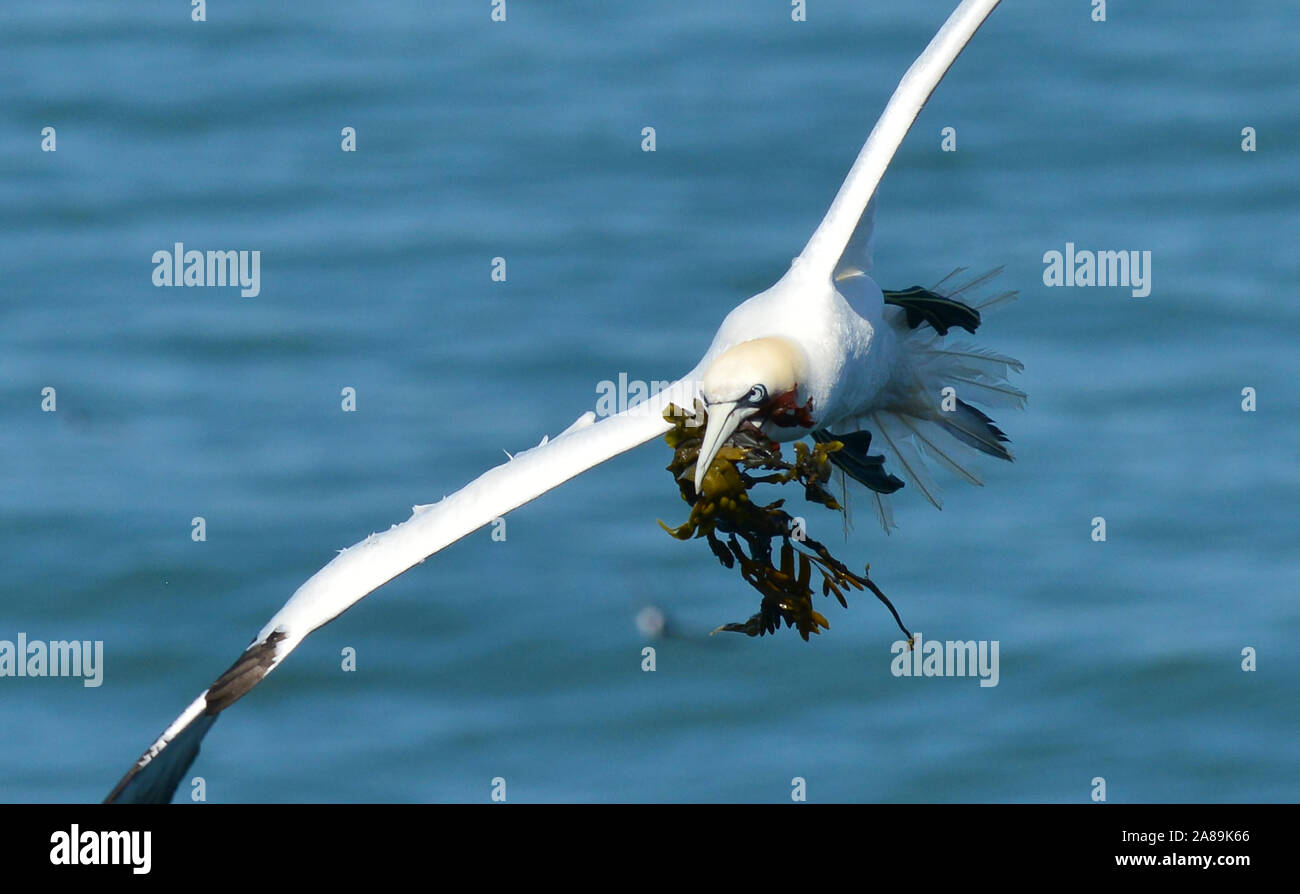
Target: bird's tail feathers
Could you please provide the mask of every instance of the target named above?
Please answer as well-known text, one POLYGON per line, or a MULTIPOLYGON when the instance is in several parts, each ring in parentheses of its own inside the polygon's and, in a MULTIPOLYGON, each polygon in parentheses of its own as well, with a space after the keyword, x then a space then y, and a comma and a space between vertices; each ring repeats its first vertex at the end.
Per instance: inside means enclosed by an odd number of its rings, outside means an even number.
MULTIPOLYGON (((931 326, 914 324, 900 311, 891 318, 901 348, 900 377, 889 403, 859 421, 879 435, 873 446, 886 454, 885 469, 903 478, 936 507, 942 507, 941 491, 926 465, 926 458, 971 484, 982 485, 973 460, 980 453, 1011 461, 1007 435, 974 403, 993 408, 1022 409, 1027 395, 1007 380, 1024 368, 1016 359, 972 343, 943 337, 931 326)), ((950 302, 986 284, 1000 272, 1001 267, 956 285, 964 269, 957 269, 930 290, 950 302)), ((983 312, 1013 301, 1017 293, 1009 291, 970 301, 967 306, 983 312)), ((887 531, 894 526, 887 493, 875 492, 874 497, 879 518, 887 531)))
MULTIPOLYGON (((969 268, 963 267, 956 268, 931 288, 932 291, 950 299, 956 300, 965 294, 985 285, 1002 273, 1005 268, 1000 266, 974 277, 959 285, 949 285, 950 281, 958 279, 969 268)), ((976 298, 969 305, 982 313, 986 311, 1001 308, 1018 298, 1018 291, 1010 290, 976 298)))

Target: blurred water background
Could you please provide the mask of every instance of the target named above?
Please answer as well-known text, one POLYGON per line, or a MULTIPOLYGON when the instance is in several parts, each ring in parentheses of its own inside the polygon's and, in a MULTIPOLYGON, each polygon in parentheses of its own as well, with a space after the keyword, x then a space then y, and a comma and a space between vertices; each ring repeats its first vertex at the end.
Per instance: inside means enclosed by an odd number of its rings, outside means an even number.
MULTIPOLYGON (((0 801, 95 801, 300 584, 340 548, 400 520, 591 408, 601 379, 670 379, 690 368, 731 306, 775 282, 814 228, 898 79, 952 8, 947 0, 900 4, 812 0, 806 23, 792 23, 789 3, 509 3, 507 23, 491 23, 489 2, 209 3, 207 23, 191 23, 186 3, 107 4, 51 0, 0 11, 0 481, 0 638, 104 640, 104 681, 0 678, 0 801), (261 250, 261 293, 153 287, 151 254, 178 241, 192 248, 261 250), (42 127, 57 128, 57 153, 39 151, 42 127), (508 282, 490 281, 494 256, 508 258, 508 282), (57 413, 39 411, 44 386, 57 388, 57 413), (642 127, 656 127, 657 152, 641 152, 642 127), (342 127, 356 128, 357 152, 340 151, 342 127), (192 517, 207 519, 207 542, 191 542, 192 517), (357 412, 339 409, 346 386, 357 389, 357 412)), ((1111 801, 1297 801, 1298 561, 1300 310, 1296 300, 1300 101, 1294 2, 1111 4, 1107 23, 1091 22, 1088 3, 1006 2, 936 92, 883 183, 877 222, 877 278, 888 287, 931 284, 957 266, 998 267, 1022 300, 986 322, 980 342, 1024 360, 1028 412, 994 414, 1015 442, 1016 464, 985 464, 982 490, 949 479, 942 513, 906 490, 895 500, 900 529, 886 539, 862 501, 848 543, 819 506, 804 513, 838 556, 864 563, 923 637, 1000 642, 1000 685, 890 675, 894 623, 870 596, 820 606, 833 627, 816 641, 705 634, 755 611, 758 597, 699 543, 675 543, 655 523, 685 518, 661 443, 634 450, 510 515, 505 543, 482 530, 406 574, 315 635, 213 729, 195 766, 211 801, 484 801, 500 775, 512 801, 787 801, 797 775, 814 801, 1087 801, 1099 775, 1111 801), (1043 255, 1066 247, 1152 251, 1152 291, 1043 287, 1043 255), (685 636, 656 642, 657 672, 643 673, 636 611, 657 604, 685 636), (939 151, 945 126, 956 128, 958 152, 939 151), (343 648, 356 648, 358 671, 340 671, 343 648), (1107 519, 1107 542, 1091 540, 1093 517, 1107 519), (1245 126, 1257 129, 1258 151, 1240 149, 1245 126), (1258 411, 1242 412, 1244 387, 1257 389, 1258 411), (1257 650, 1258 671, 1241 671, 1245 647, 1257 650)))

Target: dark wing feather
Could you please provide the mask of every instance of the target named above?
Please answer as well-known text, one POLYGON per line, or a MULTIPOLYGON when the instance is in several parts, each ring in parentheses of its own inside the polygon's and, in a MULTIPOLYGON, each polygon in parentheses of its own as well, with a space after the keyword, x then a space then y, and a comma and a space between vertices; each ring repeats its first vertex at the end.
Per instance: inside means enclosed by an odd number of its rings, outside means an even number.
POLYGON ((818 444, 839 441, 845 446, 829 456, 831 462, 849 476, 877 493, 891 494, 903 487, 905 482, 884 470, 884 455, 871 455, 867 453, 872 437, 871 432, 865 430, 837 436, 824 429, 815 431, 810 435, 818 444))
POLYGON ((905 311, 908 328, 915 329, 923 323, 928 323, 941 335, 946 335, 953 325, 974 333, 980 324, 981 318, 979 311, 969 305, 918 286, 900 291, 882 290, 885 303, 900 307, 905 311))

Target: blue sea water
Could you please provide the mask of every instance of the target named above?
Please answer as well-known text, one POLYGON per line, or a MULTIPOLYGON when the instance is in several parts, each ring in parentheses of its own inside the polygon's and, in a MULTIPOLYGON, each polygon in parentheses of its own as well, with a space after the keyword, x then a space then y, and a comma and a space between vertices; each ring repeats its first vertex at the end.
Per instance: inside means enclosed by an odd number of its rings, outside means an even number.
MULTIPOLYGON (((655 523, 685 518, 660 443, 621 456, 508 516, 504 543, 482 529, 391 583, 307 640, 269 679, 220 718, 194 767, 210 801, 485 801, 501 776, 511 801, 787 801, 797 776, 813 801, 1088 801, 1100 776, 1110 801, 1300 801, 1298 548, 1300 93, 1294 2, 1109 4, 1108 22, 1091 22, 1088 3, 1006 2, 993 15, 924 110, 881 187, 875 250, 878 280, 894 289, 997 266, 1021 300, 985 322, 979 341, 1024 360, 1028 411, 993 413, 1014 442, 1015 464, 984 463, 984 489, 947 479, 942 513, 907 489, 895 501, 900 530, 886 538, 861 500, 852 535, 823 537, 834 552, 871 573, 924 638, 999 641, 1000 682, 892 676, 893 621, 870 596, 819 606, 832 625, 819 639, 706 634, 757 609, 757 595, 698 544, 672 541, 655 523), (1151 251, 1152 290, 1044 287, 1043 254, 1081 247, 1151 251), (649 643, 632 621, 643 605, 657 605, 683 635, 649 643), (942 128, 956 128, 957 152, 940 151, 942 128), (643 646, 657 648, 656 672, 641 671, 643 646), (1258 151, 1242 152, 1242 128, 1255 127, 1258 151)), ((219 3, 195 24, 184 2, 116 5, 52 0, 0 10, 0 481, 0 638, 103 640, 104 682, 0 677, 0 801, 96 801, 305 579, 343 547, 403 519, 592 407, 600 380, 673 378, 693 366, 727 310, 777 279, 816 225, 898 79, 951 9, 948 0, 902 3, 812 0, 806 23, 792 23, 788 3, 509 3, 506 23, 492 23, 489 2, 219 3), (261 251, 261 291, 153 287, 151 255, 174 245, 261 251), (508 282, 490 280, 495 256, 508 259, 508 282), (40 151, 44 126, 56 128, 57 152, 40 151), (357 412, 340 410, 342 388, 356 388, 357 412), (57 412, 40 411, 44 387, 56 388, 57 412), (206 519, 207 541, 191 540, 192 517, 206 519), (643 127, 656 128, 656 152, 641 151, 643 127), (358 151, 341 152, 341 128, 351 126, 358 151)), ((811 525, 837 524, 822 508, 807 507, 811 525)))

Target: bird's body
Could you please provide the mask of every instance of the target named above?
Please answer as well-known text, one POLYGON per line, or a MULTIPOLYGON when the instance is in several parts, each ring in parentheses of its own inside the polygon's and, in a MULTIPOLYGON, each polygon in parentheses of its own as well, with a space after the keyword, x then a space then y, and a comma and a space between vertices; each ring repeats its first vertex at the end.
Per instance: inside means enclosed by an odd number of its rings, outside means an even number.
POLYGON ((435 504, 414 507, 410 519, 344 550, 305 582, 259 632, 233 666, 193 701, 135 763, 107 798, 117 802, 169 800, 218 715, 272 672, 309 633, 337 617, 375 589, 455 541, 603 461, 663 435, 669 426, 661 414, 670 403, 689 408, 700 398, 709 412, 697 470, 697 486, 713 455, 741 425, 757 426, 774 441, 845 436, 846 447, 833 455, 843 472, 870 487, 885 528, 891 524, 885 497, 904 483, 881 469, 882 458, 865 453, 872 434, 903 475, 937 505, 937 493, 917 452, 918 445, 942 464, 976 483, 960 452, 978 451, 1007 459, 1003 435, 986 416, 957 397, 946 407, 945 387, 991 405, 1020 403, 1024 396, 1001 380, 1016 362, 976 347, 940 343, 948 328, 944 313, 972 332, 979 322, 979 311, 953 299, 962 287, 943 294, 916 289, 885 294, 871 277, 870 243, 875 187, 926 99, 999 0, 964 0, 901 81, 818 228, 781 280, 728 313, 700 363, 674 384, 643 403, 598 422, 590 411, 559 435, 516 455, 435 504))
MULTIPOLYGON (((856 277, 846 289, 815 275, 803 275, 798 262, 775 285, 738 306, 725 318, 702 362, 706 368, 727 350, 757 337, 783 337, 803 349, 808 364, 805 377, 800 384, 799 405, 812 401, 812 415, 818 427, 831 427, 864 411, 884 395, 899 361, 897 337, 884 322, 882 292, 868 276, 856 277)), ((784 442, 808 436, 807 428, 766 425, 763 432, 774 440, 784 442)))
MULTIPOLYGON (((1006 375, 1020 366, 1015 360, 976 347, 940 342, 948 327, 920 327, 902 307, 886 305, 885 294, 871 277, 869 247, 873 216, 870 207, 860 221, 832 280, 797 259, 778 283, 739 306, 726 317, 701 365, 704 370, 699 389, 711 416, 696 472, 697 491, 715 453, 741 425, 756 428, 773 441, 792 441, 817 433, 869 433, 896 469, 936 506, 941 506, 938 486, 929 475, 917 448, 971 483, 981 484, 967 457, 980 452, 1010 460, 1004 437, 989 418, 956 395, 974 392, 976 402, 1019 407, 1025 395, 1005 382, 1006 375)), ((844 472, 872 489, 879 519, 887 532, 894 525, 887 495, 903 485, 902 479, 854 473, 851 452, 835 458, 844 472)), ((916 290, 968 313, 960 324, 974 330, 980 319, 978 310, 944 295, 916 290)), ((1014 294, 1004 292, 985 304, 992 304, 1014 294)), ((960 293, 985 279, 954 289, 960 293)))

